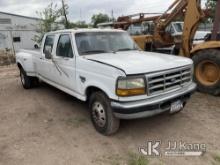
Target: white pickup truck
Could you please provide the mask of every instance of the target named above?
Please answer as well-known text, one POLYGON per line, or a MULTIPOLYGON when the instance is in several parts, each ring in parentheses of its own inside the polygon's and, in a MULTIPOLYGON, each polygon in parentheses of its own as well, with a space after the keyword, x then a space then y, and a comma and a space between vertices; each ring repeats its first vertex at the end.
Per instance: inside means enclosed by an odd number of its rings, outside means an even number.
POLYGON ((121 30, 81 29, 67 30, 51 32, 44 36, 41 50, 38 52, 34 51, 22 50, 16 54, 16 59, 17 65, 20 70, 21 81, 24 88, 28 89, 38 84, 39 80, 47 83, 83 101, 88 101, 93 124, 97 131, 105 135, 109 135, 114 133, 119 129, 120 119, 135 119, 148 117, 165 112, 174 113, 181 111, 196 88, 196 84, 192 81, 193 71, 193 62, 187 58, 148 52, 144 52, 139 49, 127 33, 121 30))

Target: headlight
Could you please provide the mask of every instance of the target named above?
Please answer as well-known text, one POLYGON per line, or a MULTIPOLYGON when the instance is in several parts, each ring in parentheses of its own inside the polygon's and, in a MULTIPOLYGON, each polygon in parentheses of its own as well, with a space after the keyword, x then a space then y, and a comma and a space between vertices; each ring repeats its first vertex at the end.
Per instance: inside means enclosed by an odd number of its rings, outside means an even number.
POLYGON ((138 77, 140 78, 119 78, 117 84, 116 89, 116 93, 118 96, 125 97, 129 96, 142 95, 146 93, 145 79, 142 77, 138 77))

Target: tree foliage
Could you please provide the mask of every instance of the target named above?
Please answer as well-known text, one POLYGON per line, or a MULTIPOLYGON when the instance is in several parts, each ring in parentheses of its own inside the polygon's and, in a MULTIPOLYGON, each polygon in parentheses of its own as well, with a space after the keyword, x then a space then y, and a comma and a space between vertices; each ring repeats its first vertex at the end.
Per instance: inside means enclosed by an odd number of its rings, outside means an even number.
POLYGON ((206 5, 206 10, 207 8, 210 12, 208 13, 210 13, 209 20, 210 18, 213 23, 214 19, 215 13, 217 1, 213 0, 207 0, 206 5))
POLYGON ((91 21, 93 25, 93 27, 95 27, 96 28, 99 23, 103 23, 108 22, 111 20, 109 16, 106 14, 98 13, 100 14, 94 14, 91 19, 91 21))
POLYGON ((89 28, 90 26, 90 24, 88 24, 84 21, 76 21, 78 22, 74 22, 70 23, 70 28, 89 28))
POLYGON ((67 29, 72 28, 88 28, 92 26, 97 28, 97 24, 107 22, 115 20, 113 19, 115 18, 111 18, 106 14, 101 13, 97 14, 94 14, 91 18, 91 24, 87 24, 86 22, 81 20, 76 22, 71 22, 68 20, 68 16, 69 12, 68 13, 69 8, 68 4, 64 1, 66 0, 60 0, 60 1, 62 5, 61 7, 58 7, 58 5, 53 3, 51 3, 42 11, 38 11, 36 12, 37 14, 40 18, 37 31, 39 35, 36 35, 33 40, 40 43, 45 33, 56 30, 61 29, 64 27, 67 29))
POLYGON ((39 34, 40 35, 36 35, 33 40, 37 42, 40 42, 43 37, 44 34, 48 32, 58 30, 59 28, 59 24, 57 22, 61 15, 61 11, 58 7, 57 4, 50 3, 44 10, 40 12, 38 11, 36 12, 40 19, 39 23, 37 27, 37 31, 39 34))

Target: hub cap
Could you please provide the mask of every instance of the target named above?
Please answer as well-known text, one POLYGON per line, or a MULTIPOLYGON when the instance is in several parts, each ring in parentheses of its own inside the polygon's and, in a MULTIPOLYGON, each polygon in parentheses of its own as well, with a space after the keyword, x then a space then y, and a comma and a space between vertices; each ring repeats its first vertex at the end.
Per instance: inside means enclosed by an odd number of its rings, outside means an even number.
POLYGON ((104 127, 106 123, 106 116, 105 111, 103 106, 100 102, 96 102, 93 104, 92 111, 92 115, 95 122, 99 127, 104 127))
POLYGON ((220 76, 220 67, 215 63, 211 61, 204 61, 200 63, 199 64, 196 69, 196 77, 199 81, 201 83, 204 85, 209 86, 215 85, 219 80, 220 76))

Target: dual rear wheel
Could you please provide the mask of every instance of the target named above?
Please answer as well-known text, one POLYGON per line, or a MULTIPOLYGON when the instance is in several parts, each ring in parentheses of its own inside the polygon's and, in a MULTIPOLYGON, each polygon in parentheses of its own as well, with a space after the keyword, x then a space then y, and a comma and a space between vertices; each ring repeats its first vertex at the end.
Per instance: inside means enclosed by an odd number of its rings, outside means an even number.
POLYGON ((34 77, 28 76, 27 75, 23 68, 20 68, 20 78, 23 88, 28 89, 30 89, 31 88, 39 85, 39 81, 38 78, 34 77))

